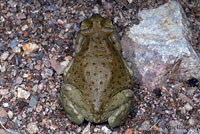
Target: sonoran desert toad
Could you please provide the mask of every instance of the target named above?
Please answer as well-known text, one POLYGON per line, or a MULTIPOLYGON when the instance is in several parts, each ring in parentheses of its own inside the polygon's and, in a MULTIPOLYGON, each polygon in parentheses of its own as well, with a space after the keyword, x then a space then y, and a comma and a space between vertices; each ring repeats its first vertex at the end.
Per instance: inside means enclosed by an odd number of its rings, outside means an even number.
POLYGON ((67 116, 71 121, 77 124, 81 124, 85 119, 90 122, 99 123, 108 121, 108 122, 111 127, 115 127, 121 125, 132 109, 134 100, 134 95, 131 89, 132 85, 131 77, 132 73, 121 56, 120 52, 121 50, 120 42, 119 37, 117 33, 113 27, 113 25, 110 19, 101 17, 100 15, 95 14, 90 18, 83 21, 81 25, 81 29, 77 36, 75 47, 75 57, 68 65, 64 71, 64 82, 60 94, 60 98, 67 116))

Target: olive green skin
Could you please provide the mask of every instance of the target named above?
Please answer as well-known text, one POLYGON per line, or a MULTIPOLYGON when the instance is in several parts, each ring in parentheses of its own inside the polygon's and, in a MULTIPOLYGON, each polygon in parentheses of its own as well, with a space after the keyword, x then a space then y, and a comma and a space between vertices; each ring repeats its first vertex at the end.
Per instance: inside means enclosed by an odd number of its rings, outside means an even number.
POLYGON ((98 123, 104 122, 108 121, 108 122, 111 127, 115 127, 121 125, 132 109, 134 97, 133 92, 131 89, 132 85, 131 77, 132 73, 122 58, 120 54, 121 49, 120 46, 120 41, 118 35, 113 27, 111 20, 104 18, 99 15, 95 14, 90 18, 83 21, 81 25, 81 29, 77 36, 75 47, 75 57, 68 65, 64 71, 64 82, 60 94, 60 98, 67 116, 71 121, 77 124, 81 124, 85 119, 91 122, 98 123))

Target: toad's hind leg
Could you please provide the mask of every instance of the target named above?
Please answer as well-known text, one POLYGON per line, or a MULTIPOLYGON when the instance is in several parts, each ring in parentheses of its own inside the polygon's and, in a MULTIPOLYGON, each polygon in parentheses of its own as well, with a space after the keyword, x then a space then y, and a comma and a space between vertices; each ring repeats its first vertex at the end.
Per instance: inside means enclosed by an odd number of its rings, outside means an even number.
POLYGON ((113 95, 112 100, 110 104, 108 105, 111 107, 112 107, 113 112, 111 116, 108 118, 108 122, 111 127, 115 127, 121 125, 124 121, 124 120, 128 115, 131 111, 131 110, 133 107, 133 103, 134 99, 133 94, 134 94, 132 90, 128 89, 127 89, 125 90, 124 90, 120 92, 114 96, 113 95))
POLYGON ((61 101, 67 116, 71 121, 77 124, 81 124, 84 120, 84 116, 81 114, 80 109, 83 105, 81 99, 81 95, 80 91, 76 89, 76 88, 69 84, 63 84, 62 87, 60 94, 60 99, 61 101))

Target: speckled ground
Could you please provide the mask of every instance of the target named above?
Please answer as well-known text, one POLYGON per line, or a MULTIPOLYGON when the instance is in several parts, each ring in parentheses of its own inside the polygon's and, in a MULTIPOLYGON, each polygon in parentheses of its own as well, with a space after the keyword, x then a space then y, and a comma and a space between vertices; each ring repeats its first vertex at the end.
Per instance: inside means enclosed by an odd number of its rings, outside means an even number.
MULTIPOLYGON (((185 133, 187 132, 200 133, 200 85, 199 80, 194 78, 182 83, 176 82, 168 85, 167 89, 156 89, 153 93, 146 89, 140 86, 135 87, 136 101, 135 107, 123 125, 117 128, 111 129, 107 123, 101 124, 96 124, 85 122, 79 126, 72 123, 66 118, 65 113, 56 94, 60 91, 60 85, 62 81, 62 75, 60 71, 73 57, 73 44, 76 34, 80 27, 80 22, 94 13, 99 13, 103 16, 111 17, 121 38, 129 26, 140 23, 137 14, 140 10, 155 8, 165 3, 167 0, 127 0, 93 0, 89 1, 79 0, 80 1, 60 0, 1 0, 0 3, 0 95, 0 134, 31 134, 35 133, 44 134, 60 134, 93 133, 110 133, 117 134, 124 133, 128 134, 151 133, 185 133)), ((181 4, 190 22, 190 27, 193 35, 192 44, 196 52, 200 55, 200 33, 199 24, 200 12, 198 9, 199 5, 198 0, 184 1, 178 0, 181 4)))

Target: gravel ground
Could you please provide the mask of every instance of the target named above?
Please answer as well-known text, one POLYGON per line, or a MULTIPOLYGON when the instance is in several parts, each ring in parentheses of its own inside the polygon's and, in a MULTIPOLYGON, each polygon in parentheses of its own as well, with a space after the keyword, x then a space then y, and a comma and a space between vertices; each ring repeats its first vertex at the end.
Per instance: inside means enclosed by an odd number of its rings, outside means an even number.
MULTIPOLYGON (((63 66, 67 64, 69 60, 73 58, 73 43, 75 39, 77 31, 79 31, 81 21, 95 13, 112 18, 121 37, 129 26, 139 23, 138 12, 144 9, 148 9, 155 8, 167 2, 166 0, 127 0, 107 0, 93 0, 84 2, 83 0, 75 1, 65 0, 59 0, 55 1, 51 0, 1 0, 0 3, 0 94, 0 134, 31 134, 35 133, 44 134, 52 134, 99 133, 108 133, 118 134, 123 133, 127 134, 150 133, 162 133, 181 134, 186 132, 195 134, 200 132, 200 80, 193 78, 184 82, 169 82, 168 87, 161 89, 157 89, 152 92, 141 86, 135 87, 136 98, 137 102, 134 109, 129 116, 123 125, 117 128, 111 129, 107 123, 101 124, 91 124, 86 121, 81 125, 75 125, 68 120, 57 96, 60 90, 60 85, 62 81, 62 74, 63 66)), ((184 1, 179 0, 190 22, 190 28, 193 34, 192 44, 197 53, 200 54, 200 27, 200 13, 198 0, 184 1)))

